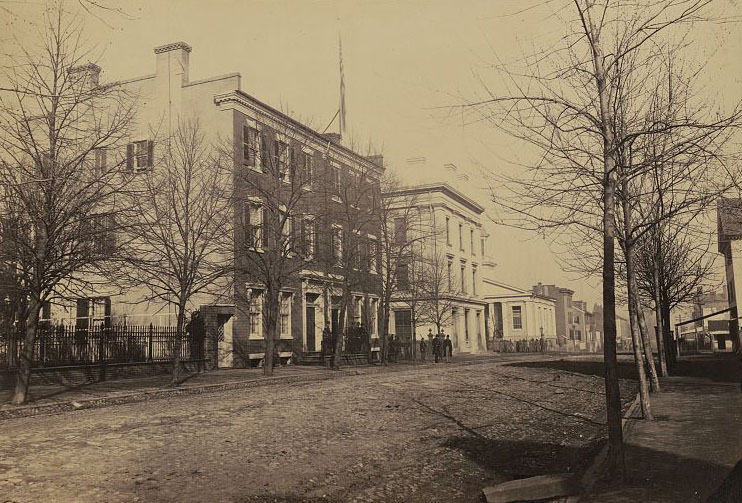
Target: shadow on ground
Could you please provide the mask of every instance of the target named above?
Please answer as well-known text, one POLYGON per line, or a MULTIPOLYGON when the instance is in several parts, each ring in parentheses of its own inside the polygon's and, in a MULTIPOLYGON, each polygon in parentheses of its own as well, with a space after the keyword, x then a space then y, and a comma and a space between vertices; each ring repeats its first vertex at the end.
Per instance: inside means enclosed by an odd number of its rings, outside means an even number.
MULTIPOLYGON (((742 376, 739 357, 732 353, 719 353, 712 355, 697 355, 681 357, 672 372, 672 376, 706 378, 716 382, 726 382, 739 383, 742 376)), ((549 369, 595 376, 604 377, 604 365, 602 360, 573 360, 564 359, 549 361, 526 361, 506 364, 510 366, 549 369)), ((618 378, 634 380, 638 379, 634 362, 629 359, 623 359, 618 361, 618 378)))
POLYGON ((740 473, 730 472, 728 467, 693 458, 685 457, 632 444, 626 446, 626 478, 622 483, 618 477, 604 478, 585 500, 606 503, 623 503, 631 501, 652 503, 659 502, 677 503, 690 502, 729 503, 742 501, 740 473), (650 469, 653 476, 647 478, 650 469))
POLYGON ((512 479, 516 479, 553 473, 572 473, 579 472, 589 464, 600 448, 603 442, 597 441, 583 447, 567 446, 557 444, 466 436, 456 436, 448 438, 443 444, 446 447, 459 450, 469 459, 487 471, 506 476, 512 479))

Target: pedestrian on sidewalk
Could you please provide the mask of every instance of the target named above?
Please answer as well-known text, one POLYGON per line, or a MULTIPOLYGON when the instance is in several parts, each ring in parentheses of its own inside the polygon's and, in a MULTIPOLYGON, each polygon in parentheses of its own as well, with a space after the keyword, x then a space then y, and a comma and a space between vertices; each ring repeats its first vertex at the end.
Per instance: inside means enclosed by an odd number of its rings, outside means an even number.
POLYGON ((441 334, 439 333, 432 339, 432 349, 434 357, 434 363, 438 363, 441 356, 442 345, 441 338, 441 334))
POLYGON ((425 362, 427 345, 425 339, 421 336, 419 345, 420 351, 420 358, 422 362, 425 362))
POLYGON ((452 359, 452 349, 453 351, 452 342, 450 338, 450 335, 446 335, 446 339, 445 339, 443 347, 444 347, 444 351, 445 359, 447 363, 450 363, 452 359))
POLYGON ((327 366, 328 362, 328 358, 327 358, 331 351, 331 342, 332 336, 329 322, 327 322, 324 329, 322 333, 321 350, 321 356, 323 364, 327 366))

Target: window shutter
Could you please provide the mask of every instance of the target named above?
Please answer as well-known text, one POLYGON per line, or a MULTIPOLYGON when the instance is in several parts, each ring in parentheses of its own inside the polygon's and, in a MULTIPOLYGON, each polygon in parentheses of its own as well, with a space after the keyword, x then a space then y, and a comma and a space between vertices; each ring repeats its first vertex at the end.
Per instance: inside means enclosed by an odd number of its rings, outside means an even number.
POLYGON ((109 297, 105 297, 104 300, 104 323, 106 328, 110 327, 112 323, 111 316, 111 298, 109 297))
POLYGON ((271 230, 270 213, 268 209, 264 207, 262 210, 263 212, 263 232, 262 247, 269 249, 272 244, 272 235, 271 230))
POLYGON ((260 138, 261 165, 263 167, 263 171, 269 165, 268 152, 267 138, 265 134, 260 134, 259 138, 260 138))
POLYGON ((314 226, 313 230, 314 234, 314 250, 313 250, 315 257, 320 258, 321 242, 320 244, 321 238, 321 234, 319 225, 320 225, 318 220, 316 220, 310 224, 314 226))
POLYGON ((88 328, 89 304, 89 300, 86 298, 81 298, 76 300, 76 328, 81 328, 85 329, 88 328))
POLYGON ((147 143, 147 166, 151 168, 154 166, 153 161, 154 161, 153 157, 154 149, 154 143, 152 140, 148 140, 147 143))
POLYGON ((290 218, 291 222, 290 235, 290 250, 295 252, 299 249, 296 236, 297 234, 297 224, 299 220, 295 215, 290 218))
POLYGON ((253 246, 252 239, 252 225, 250 212, 251 210, 249 203, 246 203, 244 207, 243 222, 243 226, 246 246, 249 247, 253 246))
POLYGON ((134 149, 135 147, 133 143, 129 143, 128 145, 127 143, 126 161, 126 165, 128 173, 133 171, 134 159, 134 149))

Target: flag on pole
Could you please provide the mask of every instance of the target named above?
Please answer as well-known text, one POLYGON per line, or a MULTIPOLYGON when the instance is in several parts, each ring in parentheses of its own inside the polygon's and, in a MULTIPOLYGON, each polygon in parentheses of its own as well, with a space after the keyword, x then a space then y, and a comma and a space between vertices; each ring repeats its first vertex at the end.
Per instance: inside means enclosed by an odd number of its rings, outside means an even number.
POLYGON ((338 37, 339 43, 339 59, 340 81, 340 93, 339 116, 339 131, 341 138, 346 130, 346 119, 345 96, 344 74, 342 52, 342 41, 339 33, 338 37))

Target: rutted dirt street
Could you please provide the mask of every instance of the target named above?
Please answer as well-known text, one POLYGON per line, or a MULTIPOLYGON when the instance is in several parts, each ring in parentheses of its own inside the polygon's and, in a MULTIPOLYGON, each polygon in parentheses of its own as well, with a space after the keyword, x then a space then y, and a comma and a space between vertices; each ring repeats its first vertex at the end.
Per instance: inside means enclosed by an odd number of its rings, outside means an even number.
MULTIPOLYGON (((174 398, 58 415, 8 420, 0 424, 0 500, 18 502, 55 501, 59 502, 202 501, 267 502, 321 501, 340 502, 476 502, 481 488, 510 478, 573 470, 588 459, 604 429, 603 379, 599 377, 548 368, 511 367, 495 362, 464 366, 443 364, 413 370, 356 376, 313 383, 291 384, 174 398)), ((633 399, 633 383, 621 382, 624 400, 633 399)))

